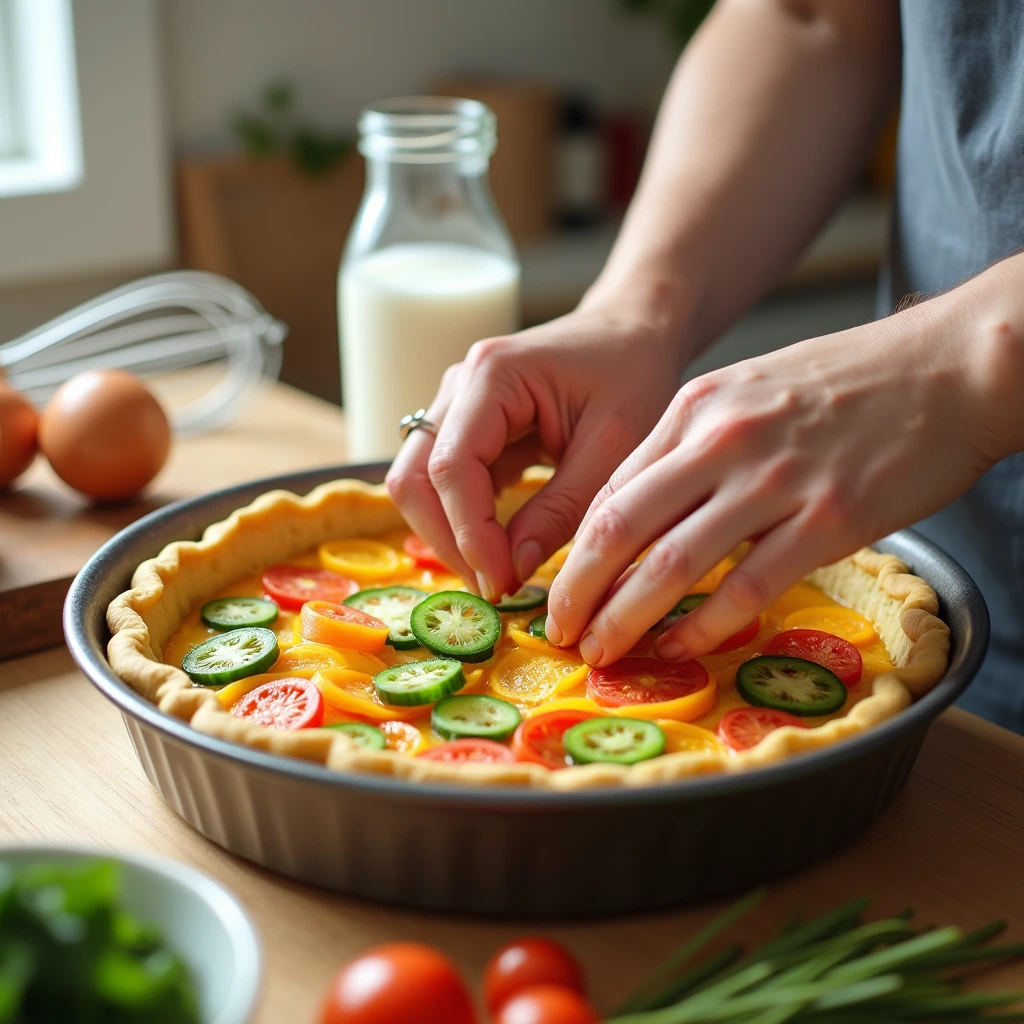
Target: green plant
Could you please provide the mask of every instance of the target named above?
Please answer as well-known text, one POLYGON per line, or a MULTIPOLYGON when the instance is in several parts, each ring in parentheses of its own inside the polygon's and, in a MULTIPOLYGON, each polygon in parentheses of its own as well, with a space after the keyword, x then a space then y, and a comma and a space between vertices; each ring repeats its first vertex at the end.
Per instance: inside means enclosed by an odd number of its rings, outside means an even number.
POLYGON ((354 144, 350 135, 323 131, 302 120, 297 113, 294 91, 290 83, 279 81, 269 84, 262 94, 257 112, 240 111, 231 116, 230 127, 248 156, 259 159, 278 153, 287 153, 297 168, 309 175, 318 176, 327 173, 337 162, 351 151, 354 144))
POLYGON ((661 21, 671 36, 674 43, 681 47, 685 46, 689 41, 713 6, 716 0, 618 0, 620 7, 631 15, 654 17, 661 21))

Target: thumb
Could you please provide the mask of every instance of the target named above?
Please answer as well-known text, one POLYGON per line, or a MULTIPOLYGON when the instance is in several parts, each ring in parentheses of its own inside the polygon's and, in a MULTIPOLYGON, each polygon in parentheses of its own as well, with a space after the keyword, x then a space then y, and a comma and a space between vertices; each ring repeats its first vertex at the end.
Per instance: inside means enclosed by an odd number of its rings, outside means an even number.
POLYGON ((595 496, 633 446, 632 434, 614 412, 581 419, 552 479, 512 517, 508 525, 507 532, 517 579, 522 582, 528 579, 545 560, 572 538, 595 496))

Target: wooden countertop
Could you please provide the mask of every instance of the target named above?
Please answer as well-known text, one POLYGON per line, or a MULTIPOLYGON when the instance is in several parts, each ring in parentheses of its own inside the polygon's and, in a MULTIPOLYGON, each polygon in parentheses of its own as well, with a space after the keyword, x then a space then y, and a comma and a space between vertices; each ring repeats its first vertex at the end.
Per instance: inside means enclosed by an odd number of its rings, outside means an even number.
MULTIPOLYGON (((371 944, 400 939, 424 940, 442 947, 477 981, 489 955, 502 942, 537 926, 405 911, 353 899, 298 884, 232 856, 198 835, 170 811, 146 780, 116 710, 84 678, 63 648, 0 662, 0 841, 86 844, 116 851, 152 851, 196 866, 224 883, 242 899, 259 927, 265 952, 265 985, 257 1020, 262 1024, 313 1021, 322 992, 339 964, 371 944)), ((742 928, 749 939, 761 938, 796 909, 815 913, 854 895, 873 894, 873 912, 882 915, 913 905, 919 922, 973 927, 999 916, 1012 921, 1011 937, 1024 937, 1024 739, 955 709, 936 722, 906 788, 863 837, 810 870, 779 882, 742 928)), ((340 460, 343 435, 338 411, 300 401, 308 415, 290 422, 269 416, 258 437, 239 428, 192 442, 182 471, 216 486, 265 473, 340 460), (219 471, 225 443, 234 450, 224 477, 219 471)), ((596 922, 543 925, 542 930, 567 942, 584 963, 598 1008, 606 1010, 645 976, 650 967, 723 903, 596 922)), ((1017 963, 989 976, 987 985, 1024 988, 1024 964, 1017 963)))

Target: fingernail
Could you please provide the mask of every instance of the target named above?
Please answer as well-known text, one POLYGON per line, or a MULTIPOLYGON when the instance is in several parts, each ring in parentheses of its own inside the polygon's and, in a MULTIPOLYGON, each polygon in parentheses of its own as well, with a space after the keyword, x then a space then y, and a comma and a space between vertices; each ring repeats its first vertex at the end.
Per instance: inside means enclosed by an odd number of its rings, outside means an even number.
POLYGON ((596 665, 600 662, 604 655, 603 648, 592 634, 587 634, 580 642, 579 647, 580 653, 586 663, 592 665, 596 665))
POLYGON ((673 640, 668 640, 657 645, 657 649, 660 656, 663 660, 674 661, 678 661, 684 659, 688 653, 685 646, 678 642, 673 640))
POLYGON ((524 582, 532 576, 543 560, 543 549, 538 541, 531 539, 522 543, 517 549, 514 560, 517 577, 520 582, 524 582))
POLYGON ((476 581, 482 597, 489 602, 493 601, 493 589, 486 575, 481 572, 476 572, 476 581))
POLYGON ((545 623, 545 634, 549 642, 558 645, 562 642, 563 636, 562 632, 550 614, 548 614, 545 623))

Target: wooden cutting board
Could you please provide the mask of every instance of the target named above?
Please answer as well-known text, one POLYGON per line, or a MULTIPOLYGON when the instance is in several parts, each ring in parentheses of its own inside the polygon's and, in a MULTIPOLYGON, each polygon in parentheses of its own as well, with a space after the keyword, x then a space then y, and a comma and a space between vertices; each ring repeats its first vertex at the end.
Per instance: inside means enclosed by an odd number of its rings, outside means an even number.
POLYGON ((213 433, 177 441, 166 466, 142 498, 122 505, 94 506, 64 485, 41 456, 10 491, 0 492, 0 660, 64 643, 61 622, 62 605, 71 580, 92 554, 121 528, 163 504, 261 477, 344 462, 347 451, 343 415, 340 408, 283 384, 276 384, 246 408, 234 424, 213 433))

